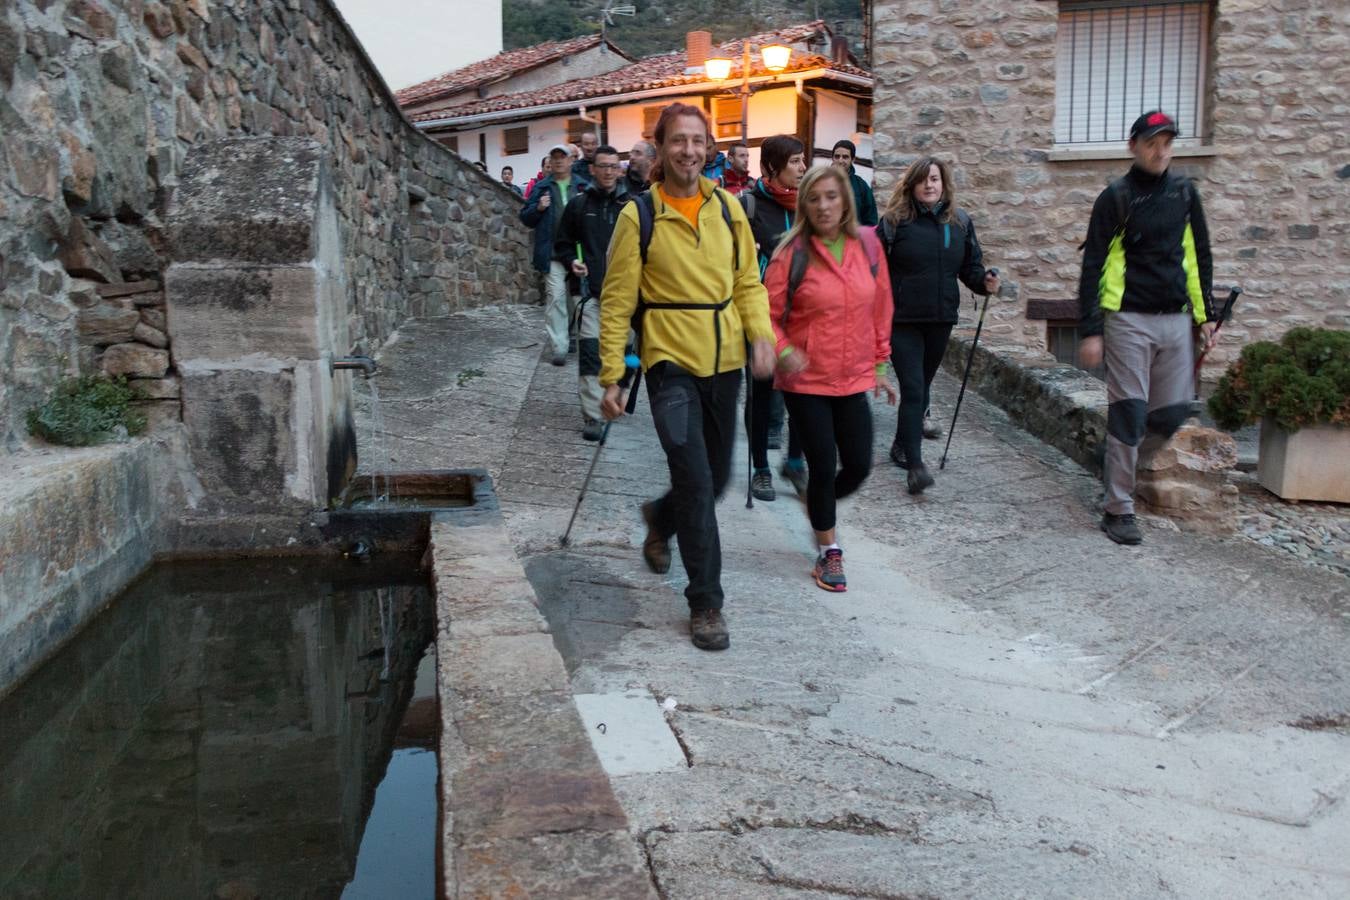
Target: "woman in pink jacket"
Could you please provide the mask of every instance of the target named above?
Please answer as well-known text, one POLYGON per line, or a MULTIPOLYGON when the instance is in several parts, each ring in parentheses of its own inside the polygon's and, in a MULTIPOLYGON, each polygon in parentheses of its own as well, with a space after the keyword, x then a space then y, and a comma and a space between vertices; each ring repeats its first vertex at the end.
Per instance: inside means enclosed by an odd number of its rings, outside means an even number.
POLYGON ((871 472, 873 429, 868 390, 894 406, 899 396, 888 375, 893 304, 885 255, 872 228, 858 226, 852 189, 840 168, 825 166, 810 170, 798 186, 799 214, 769 263, 765 277, 777 341, 778 365, 774 387, 782 391, 789 411, 800 431, 808 467, 807 507, 819 549, 813 576, 823 590, 846 591, 842 552, 836 537, 836 501, 854 492, 871 472))

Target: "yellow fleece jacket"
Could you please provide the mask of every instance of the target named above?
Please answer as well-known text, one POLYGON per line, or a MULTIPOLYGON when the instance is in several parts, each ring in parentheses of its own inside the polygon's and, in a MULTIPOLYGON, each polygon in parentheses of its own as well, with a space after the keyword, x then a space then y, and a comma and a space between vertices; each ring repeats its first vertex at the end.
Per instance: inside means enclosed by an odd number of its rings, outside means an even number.
POLYGON ((725 194, 740 258, 733 262, 733 241, 711 180, 700 176, 699 187, 703 198, 697 231, 687 219, 663 201, 655 184, 651 189, 655 214, 646 265, 642 263, 639 244, 639 222, 635 202, 622 209, 610 242, 606 274, 600 301, 601 385, 617 384, 624 372, 624 354, 632 316, 637 307, 639 291, 648 307, 644 315, 641 360, 644 371, 661 361, 670 361, 699 378, 744 367, 746 340, 774 340, 766 292, 760 281, 753 234, 740 202, 725 194), (664 302, 716 303, 729 299, 733 300, 720 314, 720 351, 715 337, 714 312, 708 309, 660 309, 664 302))

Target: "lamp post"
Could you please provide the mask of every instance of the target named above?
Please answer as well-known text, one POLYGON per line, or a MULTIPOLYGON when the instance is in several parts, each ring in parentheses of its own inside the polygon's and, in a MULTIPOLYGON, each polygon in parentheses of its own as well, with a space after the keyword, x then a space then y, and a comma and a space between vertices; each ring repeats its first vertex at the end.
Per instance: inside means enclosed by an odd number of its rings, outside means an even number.
MULTIPOLYGON (((748 142, 748 102, 752 91, 750 80, 752 47, 748 41, 742 41, 741 82, 738 94, 740 99, 741 125, 741 142, 748 142)), ((787 68, 791 57, 791 47, 779 44, 772 44, 759 48, 765 69, 775 74, 787 68)), ((725 81, 729 79, 733 61, 727 57, 712 57, 705 60, 705 72, 712 81, 725 81)))

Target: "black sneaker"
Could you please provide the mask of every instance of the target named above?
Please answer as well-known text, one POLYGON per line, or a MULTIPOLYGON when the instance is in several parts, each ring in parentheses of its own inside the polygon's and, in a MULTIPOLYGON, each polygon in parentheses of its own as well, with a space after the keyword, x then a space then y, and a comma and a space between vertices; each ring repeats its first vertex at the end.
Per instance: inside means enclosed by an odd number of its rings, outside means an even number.
POLYGON ((562 367, 566 362, 566 355, 556 353, 551 356, 550 361, 552 365, 562 367))
POLYGON ((823 555, 818 556, 813 575, 818 586, 825 590, 833 592, 845 592, 847 588, 842 562, 842 549, 832 548, 825 551, 823 555))
POLYGON ((691 610, 690 627, 692 644, 699 649, 712 651, 723 650, 729 648, 729 634, 725 619, 720 610, 709 609, 691 610))
POLYGON ((604 424, 600 421, 589 417, 585 417, 582 432, 582 436, 584 440, 594 442, 598 441, 602 438, 604 431, 604 424))
POLYGON ((806 497, 808 482, 808 472, 805 465, 791 465, 785 459, 780 469, 780 474, 791 483, 798 496, 806 497))
POLYGON ((889 451, 889 458, 896 466, 902 469, 909 469, 906 451, 897 444, 892 444, 889 451))
POLYGON ((1113 542, 1125 545, 1139 545, 1142 541, 1142 535, 1133 514, 1116 515, 1109 513, 1105 513, 1100 524, 1101 528, 1113 542))
POLYGON ((934 484, 934 478, 922 462, 913 467, 909 468, 907 478, 907 489, 909 494, 914 495, 922 494, 924 490, 934 484))
POLYGON ((766 468, 755 470, 752 476, 751 487, 752 496, 757 500, 766 501, 774 501, 776 497, 770 470, 766 468))
POLYGON ((778 450, 782 448, 782 428, 772 428, 768 431, 767 440, 767 449, 774 450, 778 450))
POLYGON ((646 503, 641 508, 642 517, 648 528, 643 544, 642 550, 644 559, 652 571, 657 574, 665 574, 669 572, 671 565, 671 554, 668 540, 660 535, 655 526, 654 509, 654 503, 646 503))
POLYGON ((922 436, 926 439, 939 439, 944 433, 942 427, 935 421, 931 419, 926 412, 922 422, 922 436))

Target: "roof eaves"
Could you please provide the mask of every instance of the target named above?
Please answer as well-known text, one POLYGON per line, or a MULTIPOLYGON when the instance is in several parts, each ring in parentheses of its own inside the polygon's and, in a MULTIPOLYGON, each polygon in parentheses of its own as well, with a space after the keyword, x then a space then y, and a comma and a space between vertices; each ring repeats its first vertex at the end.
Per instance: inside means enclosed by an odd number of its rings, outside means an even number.
MULTIPOLYGON (((663 83, 630 85, 618 92, 568 96, 538 104, 506 105, 530 94, 505 95, 482 103, 425 112, 414 117, 415 125, 424 129, 454 125, 461 126, 498 119, 520 119, 575 108, 582 105, 595 105, 594 101, 602 101, 601 105, 611 105, 645 98, 682 93, 693 85, 701 93, 711 89, 713 85, 701 79, 684 78, 663 83), (447 115, 460 109, 459 115, 447 115)), ((771 84, 782 78, 785 86, 795 81, 833 78, 865 87, 873 87, 874 80, 870 73, 852 66, 825 65, 776 75, 751 76, 752 83, 771 84)))

